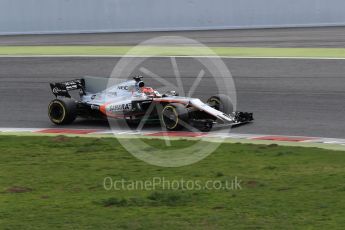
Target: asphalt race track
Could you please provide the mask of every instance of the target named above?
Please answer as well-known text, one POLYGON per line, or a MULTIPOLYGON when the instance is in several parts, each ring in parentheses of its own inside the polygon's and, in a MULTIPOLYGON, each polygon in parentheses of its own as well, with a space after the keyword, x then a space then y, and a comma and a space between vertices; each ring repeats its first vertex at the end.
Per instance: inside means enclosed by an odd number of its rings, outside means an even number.
MULTIPOLYGON (((260 59, 222 59, 231 71, 236 85, 238 100, 238 110, 254 112, 255 122, 251 124, 233 129, 237 133, 294 135, 345 138, 345 60, 260 59)), ((109 76, 119 58, 95 58, 61 57, 57 58, 0 58, 0 94, 1 98, 0 127, 37 128, 55 127, 49 121, 47 115, 47 106, 52 97, 48 83, 78 78, 85 75, 102 76, 109 76)), ((247 46, 276 47, 345 47, 345 27, 324 27, 322 28, 297 28, 275 29, 238 30, 130 33, 89 34, 71 35, 36 35, 14 36, 0 36, 0 45, 135 45, 147 39, 158 36, 184 36, 195 39, 210 46, 247 46)), ((177 64, 181 74, 185 90, 190 88, 202 67, 194 60, 190 58, 177 58, 177 64)), ((153 58, 142 63, 144 67, 170 81, 176 80, 172 68, 170 58, 153 58)), ((206 99, 217 91, 211 74, 206 71, 205 75, 194 95, 206 99)), ((92 122, 79 120, 70 127, 77 128, 107 128, 107 122, 92 122)), ((148 84, 158 87, 157 81, 147 78, 148 84)), ((133 74, 141 73, 136 70, 133 74)))
MULTIPOLYGON (((254 113, 256 119, 254 123, 236 128, 233 132, 240 133, 294 135, 345 138, 345 60, 307 60, 285 59, 223 59, 227 66, 231 70, 236 84, 238 100, 238 110, 249 111, 254 113)), ((57 58, 0 58, 0 105, 1 109, 0 118, 0 127, 41 128, 54 127, 47 118, 47 105, 53 97, 49 88, 48 82, 62 81, 80 77, 84 75, 103 76, 109 76, 119 58, 100 58, 61 57, 57 58)), ((185 89, 190 88, 200 70, 200 65, 191 58, 177 58, 177 64, 181 74, 185 89)), ((175 79, 171 65, 170 58, 154 58, 144 62, 143 66, 153 72, 165 77, 169 81, 175 79)), ((198 88, 195 95, 204 99, 214 94, 215 89, 211 75, 207 71, 205 76, 198 88)), ((77 120, 71 127, 75 128, 106 128, 107 124, 103 122, 77 120)), ((153 79, 148 79, 149 84, 158 85, 153 79)))

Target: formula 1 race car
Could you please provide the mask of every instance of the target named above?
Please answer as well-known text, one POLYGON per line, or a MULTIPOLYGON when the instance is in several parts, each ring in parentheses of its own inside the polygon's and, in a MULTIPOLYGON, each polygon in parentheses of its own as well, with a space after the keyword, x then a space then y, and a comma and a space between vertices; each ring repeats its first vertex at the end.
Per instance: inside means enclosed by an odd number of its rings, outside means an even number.
POLYGON ((51 121, 57 125, 63 125, 72 123, 77 117, 92 118, 108 118, 123 119, 129 123, 134 123, 138 124, 143 121, 156 121, 161 122, 165 129, 169 131, 192 127, 201 131, 210 131, 215 124, 224 125, 237 125, 247 123, 253 120, 253 113, 234 112, 232 103, 229 97, 225 95, 219 95, 213 96, 205 103, 196 98, 181 97, 174 91, 170 91, 164 94, 161 94, 150 87, 146 87, 140 75, 132 80, 125 80, 111 84, 104 84, 100 86, 100 80, 96 78, 90 77, 59 83, 50 83, 51 89, 56 98, 49 103, 48 110, 48 114, 51 121), (79 90, 80 99, 73 99, 69 92, 75 90, 79 90))

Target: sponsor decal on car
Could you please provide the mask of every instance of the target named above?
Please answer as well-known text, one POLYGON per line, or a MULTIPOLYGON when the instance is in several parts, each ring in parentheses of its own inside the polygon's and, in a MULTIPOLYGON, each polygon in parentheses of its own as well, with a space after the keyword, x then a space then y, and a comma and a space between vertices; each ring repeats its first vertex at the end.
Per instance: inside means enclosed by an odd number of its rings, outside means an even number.
POLYGON ((91 100, 102 100, 103 98, 103 96, 101 95, 92 95, 91 98, 91 100))
POLYGON ((128 91, 129 87, 130 86, 118 86, 119 91, 120 90, 124 90, 128 91))
POLYGON ((121 104, 111 105, 108 107, 108 111, 110 112, 114 112, 129 111, 132 109, 132 104, 130 103, 126 103, 128 104, 121 104))
POLYGON ((55 94, 57 94, 63 90, 60 90, 60 89, 56 87, 52 89, 52 92, 55 94))

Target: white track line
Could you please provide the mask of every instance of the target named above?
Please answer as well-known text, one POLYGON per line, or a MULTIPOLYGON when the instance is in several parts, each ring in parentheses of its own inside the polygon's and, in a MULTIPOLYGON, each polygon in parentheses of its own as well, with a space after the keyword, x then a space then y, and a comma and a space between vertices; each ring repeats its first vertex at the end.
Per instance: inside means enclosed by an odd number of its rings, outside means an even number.
POLYGON ((249 56, 196 56, 190 55, 192 56, 184 55, 159 56, 141 55, 0 55, 0 58, 63 58, 70 57, 101 58, 156 58, 169 58, 173 57, 178 58, 210 58, 233 59, 289 59, 312 60, 345 60, 345 56, 344 58, 338 57, 340 58, 334 57, 280 57, 271 57, 249 56))

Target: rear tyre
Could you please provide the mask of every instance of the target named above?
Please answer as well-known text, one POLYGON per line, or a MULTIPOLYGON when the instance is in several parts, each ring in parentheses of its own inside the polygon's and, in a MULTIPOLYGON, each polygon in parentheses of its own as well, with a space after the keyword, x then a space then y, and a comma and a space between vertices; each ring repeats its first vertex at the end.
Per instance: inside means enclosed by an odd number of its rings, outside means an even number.
POLYGON ((167 104, 163 109, 161 113, 161 120, 166 129, 170 131, 174 131, 183 129, 184 126, 180 123, 186 122, 187 124, 189 119, 188 111, 186 107, 180 104, 174 103, 170 104, 167 104))
POLYGON ((231 100, 229 96, 220 94, 222 95, 215 95, 208 99, 207 104, 212 107, 226 114, 230 114, 233 113, 233 105, 231 100))
POLYGON ((72 123, 76 118, 77 116, 77 104, 74 100, 66 98, 62 98, 64 99, 55 99, 49 104, 48 109, 48 115, 50 119, 54 124, 59 125, 64 125, 72 123))

